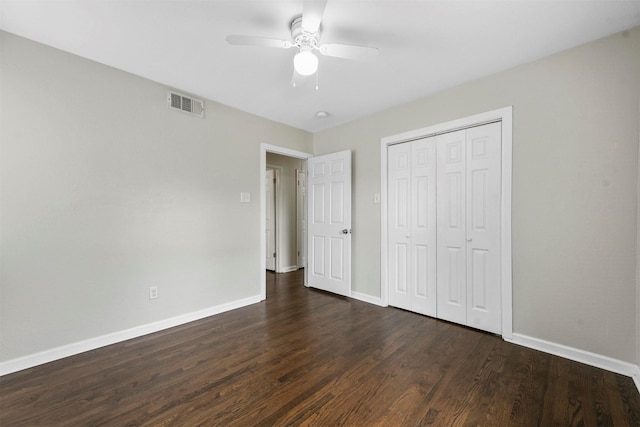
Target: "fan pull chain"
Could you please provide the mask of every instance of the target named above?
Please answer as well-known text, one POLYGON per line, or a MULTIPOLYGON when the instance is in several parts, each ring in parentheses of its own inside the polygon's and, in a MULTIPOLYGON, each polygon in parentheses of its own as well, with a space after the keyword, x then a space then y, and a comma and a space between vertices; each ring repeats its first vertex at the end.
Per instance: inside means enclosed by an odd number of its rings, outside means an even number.
POLYGON ((319 68, 316 72, 316 84, 315 89, 318 90, 319 88, 319 68))

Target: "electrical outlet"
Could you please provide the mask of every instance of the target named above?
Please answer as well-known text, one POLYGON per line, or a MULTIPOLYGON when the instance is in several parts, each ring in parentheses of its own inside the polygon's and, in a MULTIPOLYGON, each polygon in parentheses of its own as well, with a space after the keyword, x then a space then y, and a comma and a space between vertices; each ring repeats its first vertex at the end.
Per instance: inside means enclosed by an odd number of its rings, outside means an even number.
POLYGON ((152 286, 150 287, 149 288, 149 299, 154 299, 158 298, 158 287, 156 286, 152 286))

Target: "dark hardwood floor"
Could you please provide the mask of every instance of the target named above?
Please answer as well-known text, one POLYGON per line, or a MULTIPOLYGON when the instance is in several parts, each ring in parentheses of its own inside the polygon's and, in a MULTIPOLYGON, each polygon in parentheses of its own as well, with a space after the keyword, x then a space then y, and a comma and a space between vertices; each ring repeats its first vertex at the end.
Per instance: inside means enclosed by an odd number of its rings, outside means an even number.
POLYGON ((536 426, 640 426, 640 395, 630 378, 504 342, 500 337, 393 308, 383 308, 302 287, 302 272, 268 276, 268 298, 265 302, 2 377, 0 381, 0 426, 136 426, 141 425, 222 426, 333 425, 362 426, 429 425, 536 426))

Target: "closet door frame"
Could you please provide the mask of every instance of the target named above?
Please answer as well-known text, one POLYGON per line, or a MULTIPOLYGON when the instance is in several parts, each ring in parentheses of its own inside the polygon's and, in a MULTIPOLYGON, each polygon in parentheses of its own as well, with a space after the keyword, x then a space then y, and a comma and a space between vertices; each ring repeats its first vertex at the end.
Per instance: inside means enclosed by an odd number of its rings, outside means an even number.
POLYGON ((467 128, 495 122, 501 122, 501 275, 501 293, 502 335, 504 340, 513 340, 512 275, 511 219, 512 179, 512 105, 504 108, 490 111, 427 127, 382 138, 381 143, 381 256, 380 264, 381 268, 381 304, 388 307, 388 210, 387 170, 388 166, 387 150, 390 145, 411 141, 467 128))

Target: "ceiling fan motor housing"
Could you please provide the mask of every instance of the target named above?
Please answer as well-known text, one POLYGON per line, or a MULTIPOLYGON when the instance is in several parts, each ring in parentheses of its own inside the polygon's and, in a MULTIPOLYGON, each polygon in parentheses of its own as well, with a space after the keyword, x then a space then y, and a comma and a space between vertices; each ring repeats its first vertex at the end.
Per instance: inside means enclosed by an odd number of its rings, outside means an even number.
POLYGON ((317 49, 319 41, 320 35, 320 28, 315 32, 309 32, 305 30, 302 26, 302 16, 301 16, 294 19, 291 23, 291 35, 295 45, 304 50, 308 50, 317 49))

